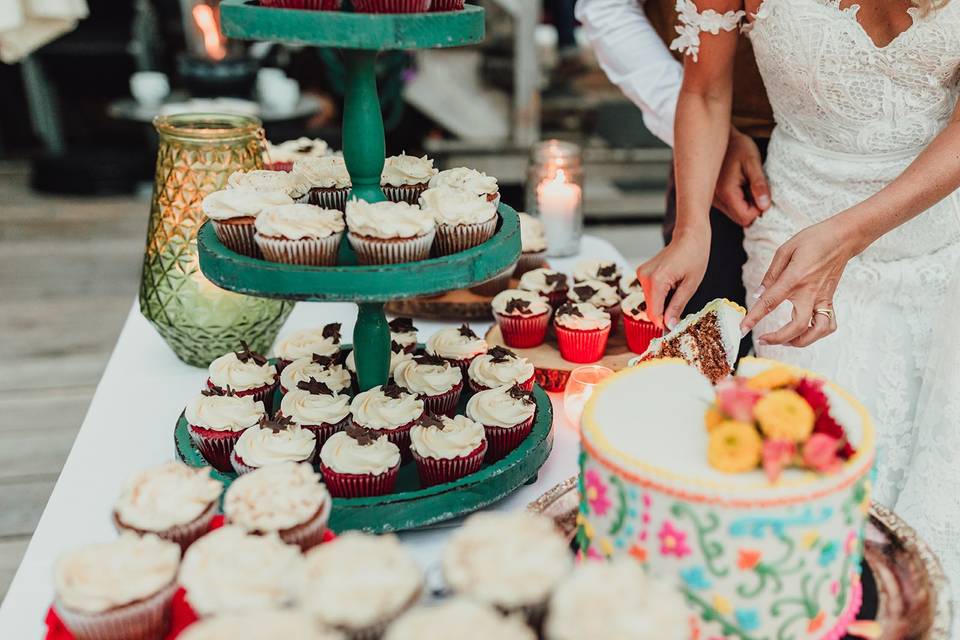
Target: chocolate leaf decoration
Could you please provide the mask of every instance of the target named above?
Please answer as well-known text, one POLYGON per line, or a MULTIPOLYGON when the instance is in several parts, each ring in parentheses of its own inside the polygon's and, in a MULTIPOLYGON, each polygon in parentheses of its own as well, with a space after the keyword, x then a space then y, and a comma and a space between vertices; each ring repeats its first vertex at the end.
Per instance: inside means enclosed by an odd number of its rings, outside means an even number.
POLYGON ((409 317, 399 317, 388 322, 391 331, 398 333, 406 333, 416 331, 418 330, 413 324, 413 319, 409 317))
POLYGON ((411 358, 419 365, 426 365, 441 366, 445 364, 445 360, 433 354, 424 353, 415 355, 411 358))
POLYGON ((512 351, 499 345, 492 348, 488 351, 488 354, 491 358, 491 362, 496 363, 504 363, 511 359, 516 359, 517 355, 512 351))
POLYGON ((341 340, 341 323, 330 323, 325 326, 322 331, 322 336, 325 338, 332 339, 333 343, 339 344, 341 340))
POLYGON ((241 362, 246 363, 251 360, 256 364, 261 366, 266 364, 267 360, 264 356, 253 351, 251 349, 246 341, 240 340, 241 350, 234 353, 241 362))
POLYGON ((530 301, 518 298, 510 298, 505 306, 505 313, 519 312, 522 315, 526 315, 532 313, 530 309, 530 301))
POLYGON ((583 317, 583 314, 578 307, 574 304, 570 303, 566 303, 561 306, 557 309, 556 314, 558 316, 566 315, 579 317, 583 317))
POLYGON ((294 424, 291 418, 284 416, 277 416, 271 419, 264 416, 260 422, 260 428, 270 429, 273 433, 278 434, 294 424))
POLYGON ((509 390, 510 397, 516 400, 520 400, 526 404, 534 404, 535 402, 530 392, 526 391, 517 384, 514 384, 509 390))
POLYGON ((441 418, 433 414, 425 413, 421 418, 417 420, 416 424, 425 428, 434 427, 440 430, 444 429, 445 424, 441 418))
POLYGON ((353 439, 361 446, 367 446, 372 445, 376 442, 376 438, 371 430, 370 430, 352 422, 344 429, 347 436, 353 439))
POLYGON ((562 273, 557 272, 553 273, 549 273, 544 276, 544 282, 549 285, 555 285, 556 288, 561 285, 565 285, 567 281, 566 275, 562 273))
POLYGON ((383 386, 381 390, 384 396, 393 399, 399 399, 402 395, 407 393, 407 391, 398 385, 392 382, 391 382, 383 386))
POLYGON ((645 301, 643 301, 635 308, 634 312, 636 313, 645 312, 647 309, 647 305, 645 301))
POLYGON ((202 396, 210 397, 222 395, 214 389, 209 387, 207 387, 200 392, 202 396))
POLYGON ((587 285, 580 285, 573 288, 573 291, 578 298, 581 302, 585 302, 591 298, 596 294, 598 290, 591 286, 587 285))
POLYGON ((617 265, 613 263, 609 263, 599 267, 597 270, 597 274, 602 278, 608 278, 612 277, 616 274, 618 270, 617 265))
POLYGON ((391 341, 391 351, 394 353, 399 353, 403 351, 404 349, 403 345, 395 341, 391 341))
POLYGON ((314 353, 312 356, 312 362, 319 365, 324 368, 329 368, 337 364, 336 357, 325 356, 318 354, 314 353))
POLYGON ((464 323, 459 327, 458 332, 461 336, 474 339, 478 338, 477 334, 470 328, 468 324, 464 323))
POLYGON ((640 286, 640 284, 639 280, 635 278, 632 282, 629 283, 628 288, 632 288, 640 286))
POLYGON ((300 381, 296 384, 298 389, 306 391, 312 395, 334 395, 333 390, 326 384, 311 376, 308 381, 300 381))

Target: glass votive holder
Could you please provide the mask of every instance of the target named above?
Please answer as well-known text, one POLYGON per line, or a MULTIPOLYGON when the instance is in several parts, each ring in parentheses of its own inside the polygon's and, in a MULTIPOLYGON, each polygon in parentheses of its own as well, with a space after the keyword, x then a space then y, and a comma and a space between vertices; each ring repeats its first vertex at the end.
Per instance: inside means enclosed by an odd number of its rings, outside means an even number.
POLYGON ((582 413, 596 386, 615 372, 609 368, 601 365, 593 364, 576 368, 570 374, 564 391, 563 404, 564 412, 570 425, 575 429, 579 430, 580 420, 582 413))

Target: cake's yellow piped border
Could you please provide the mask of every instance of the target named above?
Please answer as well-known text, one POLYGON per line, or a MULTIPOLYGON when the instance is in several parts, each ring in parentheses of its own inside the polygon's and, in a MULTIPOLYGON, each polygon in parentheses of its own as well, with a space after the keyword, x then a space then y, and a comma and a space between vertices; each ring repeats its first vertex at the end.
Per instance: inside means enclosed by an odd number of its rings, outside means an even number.
MULTIPOLYGON (((600 383, 586 406, 581 418, 582 444, 604 464, 636 481, 655 485, 663 491, 681 494, 687 498, 715 502, 716 496, 696 496, 675 486, 683 484, 730 497, 727 502, 737 502, 737 494, 786 489, 790 490, 822 484, 825 477, 811 472, 800 479, 771 484, 765 480, 752 484, 729 484, 683 475, 643 462, 616 449, 609 441, 594 416, 596 403, 607 387, 617 380, 634 375, 648 368, 678 363, 690 367, 684 360, 677 358, 664 358, 645 361, 634 367, 619 372, 600 383), (616 459, 631 465, 633 469, 627 469, 613 463, 616 459), (639 477, 638 472, 645 474, 650 478, 639 477), (672 489, 663 482, 674 484, 672 489)), ((745 358, 744 360, 777 366, 786 366, 799 376, 823 380, 836 393, 849 403, 861 418, 863 436, 853 457, 845 463, 841 471, 826 477, 837 477, 837 483, 821 487, 809 496, 783 496, 767 500, 771 504, 782 504, 825 494, 842 489, 867 472, 872 464, 875 453, 875 432, 872 419, 864 406, 846 391, 823 377, 807 370, 771 360, 759 358, 745 358), (861 465, 863 469, 850 475, 852 469, 861 465)), ((761 506, 766 503, 763 499, 742 497, 752 505, 761 506)))

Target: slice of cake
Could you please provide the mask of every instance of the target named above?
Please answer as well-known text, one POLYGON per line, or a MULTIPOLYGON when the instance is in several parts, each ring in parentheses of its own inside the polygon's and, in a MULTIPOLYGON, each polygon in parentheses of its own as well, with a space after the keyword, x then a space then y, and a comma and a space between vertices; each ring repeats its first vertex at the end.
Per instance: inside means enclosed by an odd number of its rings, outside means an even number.
POLYGON ((658 358, 680 358, 694 366, 715 384, 730 374, 735 366, 741 339, 740 324, 747 313, 743 307, 726 299, 714 299, 698 312, 684 317, 672 331, 660 338, 652 340, 648 348, 637 360, 642 361, 658 358))

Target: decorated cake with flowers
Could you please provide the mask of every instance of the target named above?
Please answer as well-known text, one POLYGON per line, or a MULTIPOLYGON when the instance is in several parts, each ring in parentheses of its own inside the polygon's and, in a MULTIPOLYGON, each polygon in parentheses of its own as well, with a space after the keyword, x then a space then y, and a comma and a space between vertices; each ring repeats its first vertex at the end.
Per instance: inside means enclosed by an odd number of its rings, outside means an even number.
POLYGON ((716 387, 696 368, 679 359, 654 359, 612 376, 598 388, 583 413, 578 542, 581 554, 598 559, 630 555, 645 564, 650 573, 679 583, 689 604, 700 615, 694 626, 696 637, 759 640, 763 638, 804 638, 840 640, 862 604, 860 576, 864 526, 870 502, 870 471, 876 454, 872 421, 862 406, 846 392, 815 374, 763 359, 744 358, 735 377, 724 379, 716 387))

